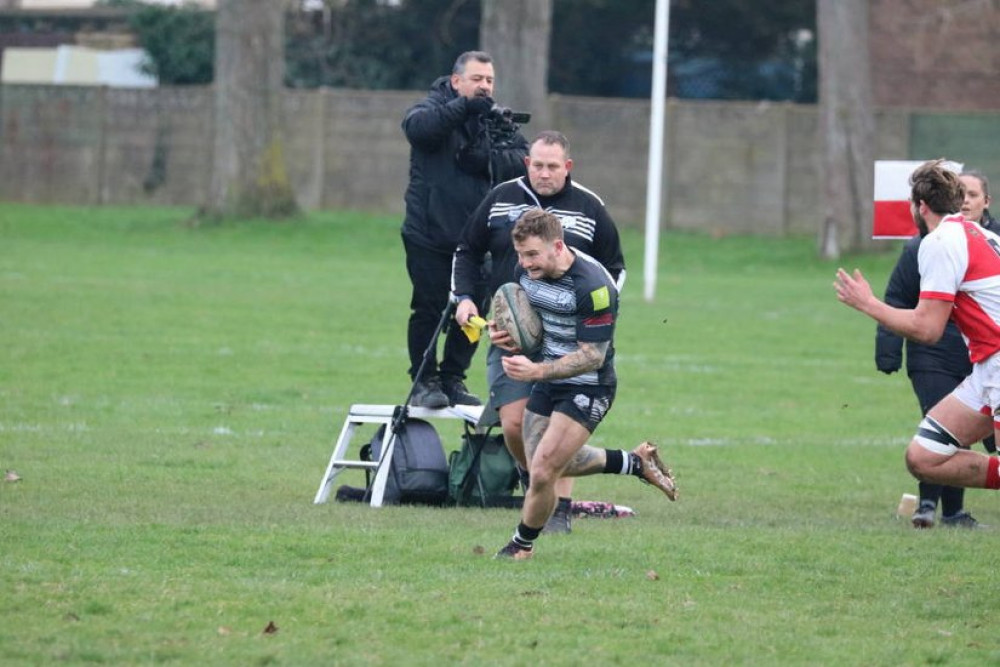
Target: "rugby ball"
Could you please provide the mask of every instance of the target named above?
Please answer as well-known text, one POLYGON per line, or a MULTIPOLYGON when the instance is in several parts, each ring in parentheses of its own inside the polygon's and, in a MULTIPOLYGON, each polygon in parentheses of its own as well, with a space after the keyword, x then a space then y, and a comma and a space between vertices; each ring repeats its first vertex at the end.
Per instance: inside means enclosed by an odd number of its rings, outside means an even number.
POLYGON ((493 320, 497 328, 507 332, 513 341, 520 349, 522 353, 531 354, 537 351, 541 346, 543 329, 541 319, 531 304, 524 290, 518 283, 510 282, 502 285, 497 290, 492 300, 493 320))

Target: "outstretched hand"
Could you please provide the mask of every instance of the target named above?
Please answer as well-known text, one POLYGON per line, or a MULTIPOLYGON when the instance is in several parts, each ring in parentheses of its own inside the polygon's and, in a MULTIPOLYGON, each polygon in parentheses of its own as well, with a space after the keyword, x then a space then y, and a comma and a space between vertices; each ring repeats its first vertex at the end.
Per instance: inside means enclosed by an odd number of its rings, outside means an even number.
POLYGON ((859 269, 855 269, 851 275, 842 268, 838 268, 834 285, 839 301, 856 309, 863 311, 865 305, 875 298, 871 288, 859 269))

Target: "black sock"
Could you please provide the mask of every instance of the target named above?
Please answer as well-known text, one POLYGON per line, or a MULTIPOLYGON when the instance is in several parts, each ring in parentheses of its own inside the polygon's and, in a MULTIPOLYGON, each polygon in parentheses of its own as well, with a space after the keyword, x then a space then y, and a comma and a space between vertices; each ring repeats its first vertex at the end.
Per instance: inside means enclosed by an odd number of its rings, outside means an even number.
POLYGON ((943 486, 941 493, 941 501, 942 517, 946 516, 951 517, 963 510, 965 488, 959 487, 943 486))
POLYGON ((532 528, 521 522, 517 528, 512 539, 513 543, 523 550, 532 550, 534 541, 540 534, 543 528, 532 528))
POLYGON ((606 461, 603 473, 606 474, 621 474, 624 459, 622 450, 614 450, 606 449, 606 461))
POLYGON ((633 475, 641 478, 642 462, 636 454, 622 450, 617 450, 605 449, 606 459, 603 474, 633 475))

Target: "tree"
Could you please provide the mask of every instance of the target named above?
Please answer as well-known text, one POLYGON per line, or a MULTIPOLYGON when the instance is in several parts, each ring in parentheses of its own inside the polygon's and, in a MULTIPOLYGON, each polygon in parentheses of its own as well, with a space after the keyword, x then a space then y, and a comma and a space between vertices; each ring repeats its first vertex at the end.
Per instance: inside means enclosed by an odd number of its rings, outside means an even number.
POLYGON ((299 211, 287 175, 283 134, 282 111, 284 61, 284 3, 271 0, 219 0, 216 21, 216 39, 213 167, 208 201, 202 212, 211 218, 244 217, 286 217, 299 211))
POLYGON ((864 0, 817 0, 819 37, 820 123, 822 139, 824 196, 824 217, 819 237, 819 252, 824 259, 838 258, 844 248, 854 252, 873 247, 871 236, 873 203, 874 124, 868 40, 868 2, 864 0))
POLYGON ((213 76, 212 64, 214 59, 214 18, 211 12, 194 5, 168 6, 134 3, 127 6, 132 10, 129 16, 129 25, 135 32, 140 43, 149 55, 142 68, 144 72, 157 77, 160 85, 198 85, 211 83, 213 76))
MULTIPOLYGON (((668 94, 683 98, 790 100, 815 103, 815 0, 672 0, 670 14, 668 94)), ((656 0, 554 0, 549 81, 550 90, 563 94, 614 97, 649 97, 650 90, 656 0)))
POLYGON ((392 3, 367 0, 327 0, 320 9, 310 4, 310 9, 291 13, 288 34, 286 83, 292 87, 309 88, 320 86, 362 89, 425 90, 437 76, 450 73, 454 61, 461 52, 478 48, 480 10, 478 0, 424 0, 392 3))
POLYGON ((815 72, 814 43, 816 0, 715 0, 709 3, 690 0, 673 0, 670 21, 671 83, 677 87, 674 93, 681 97, 706 97, 718 99, 786 99, 802 102, 814 102, 816 98, 813 84, 815 72))
POLYGON ((549 55, 549 45, 552 22, 552 0, 482 0, 480 31, 480 47, 493 56, 498 80, 497 88, 499 101, 517 111, 533 113, 533 123, 541 128, 549 126, 548 91, 547 82, 549 55))

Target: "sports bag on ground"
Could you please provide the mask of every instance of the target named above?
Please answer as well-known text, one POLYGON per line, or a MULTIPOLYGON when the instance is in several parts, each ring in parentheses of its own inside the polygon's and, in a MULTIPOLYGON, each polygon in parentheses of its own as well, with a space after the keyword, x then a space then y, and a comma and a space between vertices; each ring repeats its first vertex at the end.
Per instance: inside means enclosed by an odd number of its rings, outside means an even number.
POLYGON ((462 439, 462 447, 449 455, 449 501, 459 506, 502 507, 519 507, 523 502, 523 497, 513 495, 519 481, 519 476, 516 462, 506 448, 502 434, 478 433, 470 430, 467 424, 462 439))
MULTIPOLYGON (((449 468, 441 441, 434 427, 425 420, 410 418, 401 424, 394 448, 383 499, 383 504, 418 504, 441 505, 448 501, 449 490, 448 486, 449 468)), ((378 461, 381 455, 382 442, 386 426, 379 427, 371 442, 362 450, 362 458, 365 458, 365 448, 369 448, 369 460, 378 461)), ((364 501, 371 501, 371 481, 368 481, 364 501)))

